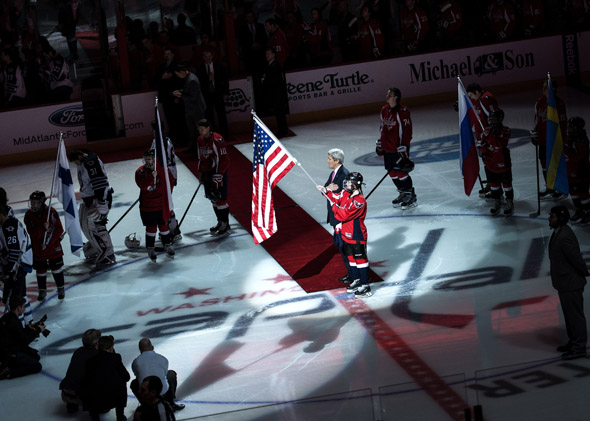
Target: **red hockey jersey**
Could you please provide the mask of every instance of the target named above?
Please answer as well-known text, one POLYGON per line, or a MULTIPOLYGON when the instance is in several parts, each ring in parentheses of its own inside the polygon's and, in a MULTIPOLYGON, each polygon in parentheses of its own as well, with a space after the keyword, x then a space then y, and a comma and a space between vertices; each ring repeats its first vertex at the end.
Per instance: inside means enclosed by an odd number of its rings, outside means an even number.
POLYGON ((350 243, 355 243, 366 244, 367 240, 367 232, 365 224, 365 220, 367 211, 366 201, 364 197, 360 194, 353 196, 347 190, 343 190, 337 194, 327 190, 327 195, 334 204, 332 206, 335 218, 342 223, 341 234, 343 241, 350 243))
POLYGON ((58 214, 54 208, 43 205, 43 210, 39 212, 34 212, 30 209, 25 213, 24 222, 32 244, 33 254, 33 261, 41 261, 58 258, 64 255, 61 245, 61 236, 64 232, 62 224, 58 214), (43 244, 44 238, 46 246, 43 249, 43 244), (44 227, 48 221, 48 229, 44 227), (49 222, 47 219, 49 211, 49 222))
POLYGON ((412 122, 409 109, 402 105, 392 108, 387 104, 381 108, 381 124, 380 128, 381 134, 381 146, 384 152, 393 153, 397 152, 397 148, 402 145, 406 146, 409 151, 410 142, 412 138, 412 122))

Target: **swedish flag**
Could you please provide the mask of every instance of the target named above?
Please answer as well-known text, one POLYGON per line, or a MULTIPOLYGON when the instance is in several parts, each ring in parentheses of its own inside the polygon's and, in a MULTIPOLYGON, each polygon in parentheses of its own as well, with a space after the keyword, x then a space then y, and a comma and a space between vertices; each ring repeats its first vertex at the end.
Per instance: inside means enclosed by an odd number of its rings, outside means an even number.
POLYGON ((565 157, 564 152, 564 141, 559 124, 559 117, 557 109, 556 100, 552 85, 550 75, 548 81, 547 116, 546 141, 547 182, 547 188, 555 190, 567 195, 569 192, 565 157))

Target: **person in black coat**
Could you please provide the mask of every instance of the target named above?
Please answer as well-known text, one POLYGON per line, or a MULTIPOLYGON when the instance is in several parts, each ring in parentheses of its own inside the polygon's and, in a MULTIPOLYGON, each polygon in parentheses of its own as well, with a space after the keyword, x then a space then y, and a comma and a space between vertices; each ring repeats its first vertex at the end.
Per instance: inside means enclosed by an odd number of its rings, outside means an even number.
POLYGON ((86 368, 88 360, 98 355, 98 345, 101 334, 100 330, 92 329, 87 329, 82 336, 82 340, 83 346, 77 349, 73 354, 65 376, 60 383, 59 387, 62 392, 62 400, 67 404, 67 413, 73 413, 77 411, 82 404, 81 397, 81 389, 83 380, 86 375, 86 368))
POLYGON ((557 290, 564 318, 569 343, 556 348, 562 355, 562 359, 572 359, 586 356, 587 328, 584 312, 583 292, 586 281, 585 277, 589 276, 588 269, 581 253, 578 241, 573 231, 567 224, 570 218, 568 209, 564 206, 556 206, 551 209, 549 219, 549 226, 554 230, 549 241, 548 252, 550 263, 550 272, 553 287, 557 290))
POLYGON ((271 47, 266 49, 266 54, 267 66, 261 80, 263 100, 262 108, 266 114, 274 115, 276 119, 278 128, 276 136, 281 137, 288 135, 288 129, 286 115, 288 112, 288 99, 285 75, 280 65, 276 60, 276 51, 271 47))
POLYGON ((130 374, 126 369, 122 362, 121 355, 114 352, 114 339, 112 335, 102 336, 99 340, 99 353, 94 357, 88 360, 86 366, 86 375, 83 381, 82 390, 82 399, 84 403, 84 408, 88 410, 93 420, 100 420, 99 414, 107 412, 113 408, 116 408, 117 420, 126 420, 124 413, 127 401, 127 387, 126 383, 130 380, 130 374))
POLYGON ((221 63, 214 61, 212 51, 208 50, 204 50, 202 54, 203 64, 197 67, 197 77, 199 78, 201 89, 206 105, 205 118, 211 122, 217 121, 216 130, 226 139, 228 139, 228 126, 225 108, 225 100, 229 93, 229 78, 224 66, 221 63))
MULTIPOLYGON (((349 171, 343 166, 344 158, 344 152, 340 149, 335 148, 328 151, 328 163, 329 167, 332 171, 328 179, 324 185, 324 187, 333 186, 329 189, 336 193, 340 193, 343 188, 343 182, 349 171)), ((342 249, 343 243, 339 231, 340 221, 335 218, 330 201, 327 201, 327 221, 334 229, 334 237, 333 235, 334 244, 339 248, 347 273, 338 280, 346 284, 352 282, 353 278, 352 279, 348 258, 342 249)))
POLYGON ((24 327, 19 317, 24 313, 26 302, 24 298, 17 294, 12 294, 9 301, 10 311, 4 314, 0 320, 0 380, 19 377, 40 372, 42 368, 38 351, 28 345, 41 334, 46 329, 42 323, 28 325, 24 327))

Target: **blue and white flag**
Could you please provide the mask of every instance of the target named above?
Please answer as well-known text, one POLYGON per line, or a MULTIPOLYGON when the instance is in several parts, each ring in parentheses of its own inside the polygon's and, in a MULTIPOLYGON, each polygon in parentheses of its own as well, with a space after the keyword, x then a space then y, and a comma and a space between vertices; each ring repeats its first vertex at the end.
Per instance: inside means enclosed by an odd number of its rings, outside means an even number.
POLYGON ((70 240, 71 248, 71 252, 77 256, 80 256, 80 250, 83 245, 82 233, 79 219, 72 177, 63 139, 60 139, 56 165, 56 169, 53 182, 54 192, 52 192, 62 204, 65 216, 65 222, 64 226, 70 240))

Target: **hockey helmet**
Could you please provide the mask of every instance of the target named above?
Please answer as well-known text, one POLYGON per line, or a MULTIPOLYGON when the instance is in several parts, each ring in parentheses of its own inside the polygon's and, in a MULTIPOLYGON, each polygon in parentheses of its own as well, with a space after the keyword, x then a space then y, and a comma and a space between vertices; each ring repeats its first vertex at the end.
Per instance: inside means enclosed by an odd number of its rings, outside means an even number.
POLYGON ((150 149, 144 152, 143 161, 145 167, 149 169, 154 169, 155 151, 154 149, 150 149))
POLYGON ((491 126, 494 126, 501 125, 504 119, 504 111, 500 109, 496 109, 496 110, 491 111, 489 115, 489 122, 491 126))
POLYGON ((343 184, 344 189, 349 192, 352 192, 357 189, 362 191, 363 177, 359 172, 350 172, 345 178, 343 184))
POLYGON ((403 172, 407 173, 411 172, 414 168, 415 166, 414 162, 409 159, 409 158, 405 156, 401 156, 396 162, 394 169, 403 172))
POLYGON ((139 248, 140 246, 140 238, 138 239, 135 232, 126 236, 124 242, 126 247, 131 250, 135 250, 139 248))
POLYGON ((29 200, 29 205, 30 209, 34 212, 38 212, 42 209, 46 199, 46 194, 42 191, 35 191, 30 195, 29 200))
POLYGON ((569 118, 567 124, 567 131, 568 135, 581 135, 585 127, 585 123, 584 119, 578 116, 574 116, 574 117, 569 118))

